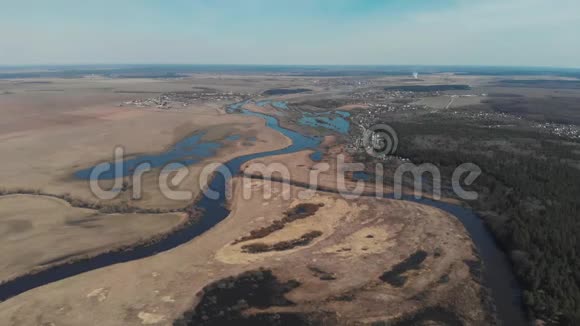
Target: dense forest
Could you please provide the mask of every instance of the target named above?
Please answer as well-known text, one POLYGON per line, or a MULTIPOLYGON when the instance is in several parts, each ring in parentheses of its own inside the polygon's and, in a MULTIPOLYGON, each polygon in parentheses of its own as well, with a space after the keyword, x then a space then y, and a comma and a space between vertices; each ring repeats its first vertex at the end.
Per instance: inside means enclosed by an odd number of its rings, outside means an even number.
POLYGON ((443 119, 432 116, 423 121, 404 122, 400 120, 389 122, 399 134, 399 145, 397 155, 408 158, 416 164, 429 162, 440 166, 444 179, 449 180, 453 169, 463 163, 470 162, 478 164, 484 172, 471 187, 480 194, 478 200, 468 203, 482 213, 493 233, 510 256, 516 272, 524 289, 524 300, 533 317, 565 325, 580 325, 580 163, 580 144, 564 140, 531 130, 502 128, 485 128, 462 121, 443 119))

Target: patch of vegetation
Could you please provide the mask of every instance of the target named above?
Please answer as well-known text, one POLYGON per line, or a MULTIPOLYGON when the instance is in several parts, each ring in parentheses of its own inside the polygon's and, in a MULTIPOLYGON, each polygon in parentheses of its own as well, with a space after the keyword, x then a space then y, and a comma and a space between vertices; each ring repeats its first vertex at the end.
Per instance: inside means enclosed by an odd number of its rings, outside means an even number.
POLYGON ((438 283, 443 284, 445 284, 449 282, 450 280, 450 278, 448 274, 444 274, 446 275, 441 276, 438 281, 438 283))
POLYGON ((438 247, 434 249, 433 253, 433 257, 435 258, 439 258, 443 253, 443 249, 439 247, 438 247))
POLYGON ((407 85, 389 86, 382 88, 386 91, 399 91, 420 92, 431 92, 442 91, 465 90, 471 90, 471 87, 468 85, 453 85, 407 85))
POLYGON ((314 276, 318 277, 320 280, 329 281, 336 280, 336 278, 335 274, 327 272, 317 267, 313 266, 308 266, 309 270, 313 272, 314 276))
POLYGON ((205 287, 198 295, 202 298, 195 308, 187 312, 173 324, 177 326, 201 326, 254 325, 258 326, 275 325, 281 326, 286 325, 317 325, 316 318, 299 313, 286 312, 282 313, 270 313, 244 314, 246 310, 253 308, 264 309, 271 307, 283 307, 294 306, 293 302, 285 298, 285 294, 300 285, 297 281, 280 282, 271 271, 262 269, 260 270, 246 272, 234 277, 229 277, 215 282, 205 287))
POLYGON ((313 215, 317 212, 319 208, 323 207, 325 205, 321 204, 304 203, 296 206, 285 212, 284 217, 280 220, 275 221, 269 226, 255 230, 251 231, 249 235, 243 237, 237 240, 232 243, 233 245, 251 240, 260 239, 265 237, 271 234, 276 231, 283 229, 285 225, 299 219, 303 219, 313 215))
POLYGON ((355 298, 354 294, 344 294, 333 298, 334 300, 339 301, 350 302, 354 300, 355 298))
POLYGON ((285 95, 294 94, 313 91, 311 89, 301 88, 291 89, 287 89, 277 88, 275 89, 270 89, 263 92, 262 95, 268 96, 279 95, 285 95))
POLYGON ((303 235, 299 238, 286 241, 279 242, 272 245, 261 243, 255 243, 247 245, 242 246, 242 250, 247 253, 261 253, 273 251, 283 251, 292 249, 296 247, 305 246, 309 245, 315 238, 320 237, 323 233, 319 231, 312 231, 303 235))
POLYGON ((489 97, 496 97, 515 98, 521 98, 525 97, 524 95, 513 93, 505 93, 493 92, 486 95, 489 97))
POLYGON ((48 193, 40 190, 20 188, 16 189, 6 189, 0 188, 0 196, 15 195, 29 195, 51 197, 63 200, 69 203, 72 207, 92 209, 104 214, 125 214, 129 213, 152 214, 160 214, 180 212, 184 212, 189 213, 191 217, 198 212, 191 207, 187 207, 175 209, 143 208, 132 206, 128 202, 123 202, 111 204, 106 204, 95 202, 90 202, 73 196, 68 193, 58 194, 48 193))
POLYGON ((468 266, 470 273, 474 278, 475 280, 479 280, 482 279, 482 264, 480 261, 474 260, 464 260, 464 263, 468 266))
POLYGON ((300 102, 298 105, 316 107, 314 108, 327 109, 335 109, 342 106, 349 104, 351 104, 352 100, 348 99, 344 99, 337 98, 333 99, 311 99, 300 102))
POLYGON ((428 253, 422 250, 419 250, 400 263, 396 264, 392 269, 384 273, 380 277, 381 280, 388 283, 393 286, 398 287, 402 287, 406 283, 407 277, 402 275, 408 271, 413 270, 418 270, 423 262, 427 257, 428 253))
POLYGON ((509 79, 507 80, 502 80, 499 82, 501 86, 508 87, 532 87, 536 88, 559 89, 580 89, 580 80, 569 80, 547 79, 529 79, 525 80, 519 79, 509 79))
POLYGON ((392 103, 397 104, 401 104, 406 105, 404 104, 409 104, 415 101, 415 99, 413 98, 399 98, 391 101, 392 103))
POLYGON ((493 111, 517 115, 533 121, 542 122, 549 122, 565 124, 580 124, 580 103, 576 97, 553 97, 539 98, 517 97, 501 98, 494 98, 483 101, 484 105, 490 106, 493 111))
POLYGON ((404 316, 393 322, 379 322, 371 324, 374 326, 404 326, 427 325, 435 324, 438 325, 459 326, 463 326, 464 322, 453 312, 441 307, 429 307, 417 312, 404 316))

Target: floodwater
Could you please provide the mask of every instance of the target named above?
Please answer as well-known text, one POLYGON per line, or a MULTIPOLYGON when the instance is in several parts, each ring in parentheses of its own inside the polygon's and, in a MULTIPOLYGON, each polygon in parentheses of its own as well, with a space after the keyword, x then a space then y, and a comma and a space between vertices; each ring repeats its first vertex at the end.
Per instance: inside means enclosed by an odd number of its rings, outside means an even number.
POLYGON ((320 127, 343 134, 347 134, 350 128, 350 123, 347 118, 351 115, 348 112, 337 110, 333 111, 319 112, 314 113, 312 112, 303 112, 303 116, 298 120, 299 125, 308 126, 316 128, 320 127))
POLYGON ((283 101, 265 100, 259 100, 261 101, 256 101, 255 104, 260 107, 263 107, 267 105, 270 105, 277 109, 287 110, 289 109, 288 106, 287 102, 283 101))
MULTIPOLYGON (((98 175, 98 179, 104 180, 130 176, 144 163, 149 163, 152 169, 162 167, 170 163, 179 163, 188 166, 197 163, 203 159, 214 156, 219 148, 224 145, 217 142, 203 142, 204 133, 198 133, 185 138, 176 144, 168 151, 157 154, 140 155, 118 162, 111 162, 112 168, 98 175), (120 175, 115 173, 119 169, 120 175)), ((94 167, 92 167, 78 171, 73 175, 78 179, 89 180, 94 167)), ((239 138, 239 135, 230 135, 225 140, 235 140, 239 138)))

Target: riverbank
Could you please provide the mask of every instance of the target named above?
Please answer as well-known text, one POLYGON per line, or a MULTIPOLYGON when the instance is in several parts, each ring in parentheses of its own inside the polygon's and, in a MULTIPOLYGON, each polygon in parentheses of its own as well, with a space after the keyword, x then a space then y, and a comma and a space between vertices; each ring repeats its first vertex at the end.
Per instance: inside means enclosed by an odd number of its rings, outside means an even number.
POLYGON ((0 196, 0 213, 3 226, 11 224, 12 228, 2 230, 2 245, 5 249, 2 254, 2 271, 0 275, 0 289, 4 283, 15 282, 63 265, 78 264, 106 254, 131 250, 135 247, 146 245, 161 241, 165 238, 190 224, 195 223, 200 215, 198 211, 188 208, 169 213, 101 213, 91 209, 75 208, 63 200, 49 196, 27 195, 16 194, 0 196))

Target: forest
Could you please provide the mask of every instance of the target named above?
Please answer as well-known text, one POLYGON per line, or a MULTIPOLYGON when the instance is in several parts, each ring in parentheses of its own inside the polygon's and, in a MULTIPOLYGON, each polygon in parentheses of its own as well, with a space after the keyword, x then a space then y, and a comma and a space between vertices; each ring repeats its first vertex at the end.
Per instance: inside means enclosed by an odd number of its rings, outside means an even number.
POLYGON ((509 255, 524 292, 524 300, 531 317, 565 325, 580 325, 580 221, 579 217, 580 207, 580 144, 525 128, 501 128, 491 129, 466 121, 446 119, 436 115, 410 120, 401 119, 387 121, 398 133, 399 139, 398 156, 408 158, 415 163, 432 163, 441 168, 443 180, 449 180, 453 169, 463 163, 470 162, 477 164, 484 172, 470 188, 480 193, 478 199, 468 203, 478 211, 500 244, 509 255))

